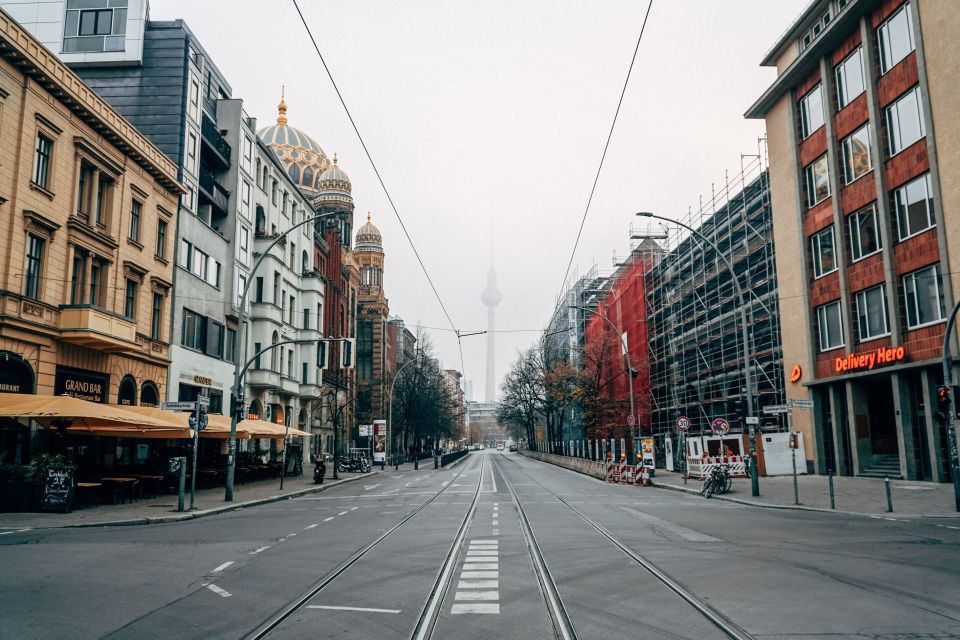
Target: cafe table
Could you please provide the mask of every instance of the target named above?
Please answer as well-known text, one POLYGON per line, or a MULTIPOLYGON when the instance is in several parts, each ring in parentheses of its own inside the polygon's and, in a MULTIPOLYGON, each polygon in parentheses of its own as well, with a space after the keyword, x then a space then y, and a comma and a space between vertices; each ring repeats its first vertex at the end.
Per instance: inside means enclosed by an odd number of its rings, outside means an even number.
POLYGON ((77 482, 76 486, 77 508, 82 509, 89 508, 91 494, 96 494, 102 486, 102 483, 98 482, 77 482))
POLYGON ((105 489, 109 488, 113 489, 113 500, 115 504, 118 496, 122 503, 123 501, 133 502, 139 484, 139 480, 134 477, 101 477, 101 483, 105 484, 105 489))

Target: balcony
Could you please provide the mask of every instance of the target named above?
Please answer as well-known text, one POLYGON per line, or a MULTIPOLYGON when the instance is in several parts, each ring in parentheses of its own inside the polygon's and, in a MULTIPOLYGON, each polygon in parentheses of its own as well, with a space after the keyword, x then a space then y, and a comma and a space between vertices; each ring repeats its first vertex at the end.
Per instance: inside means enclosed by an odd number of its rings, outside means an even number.
POLYGON ((268 302, 252 302, 250 310, 250 318, 253 322, 262 321, 268 321, 280 327, 284 324, 283 312, 278 305, 268 302))
POLYGON ((142 350, 137 341, 136 324, 128 319, 104 309, 90 305, 62 305, 60 309, 59 328, 62 341, 103 351, 134 353, 142 350))
MULTIPOLYGON (((280 373, 268 369, 249 369, 245 375, 245 384, 250 387, 257 389, 280 390, 282 389, 280 373)), ((265 365, 269 365, 269 355, 265 354, 261 359, 261 363, 265 365)))
POLYGON ((213 121, 208 117, 205 114, 202 119, 202 123, 201 127, 204 146, 204 154, 222 169, 225 170, 229 169, 232 152, 232 148, 221 135, 213 121))
POLYGON ((224 214, 229 213, 229 192, 218 183, 213 173, 209 171, 201 171, 199 176, 201 203, 202 205, 204 200, 224 214))

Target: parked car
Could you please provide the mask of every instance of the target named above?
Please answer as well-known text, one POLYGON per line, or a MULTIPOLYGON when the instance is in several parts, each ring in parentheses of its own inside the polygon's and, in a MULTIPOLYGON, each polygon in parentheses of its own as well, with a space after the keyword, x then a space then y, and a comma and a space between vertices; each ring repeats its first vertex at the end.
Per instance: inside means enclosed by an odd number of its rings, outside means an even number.
POLYGON ((509 446, 509 451, 512 452, 517 452, 517 445, 513 443, 512 442, 509 446))

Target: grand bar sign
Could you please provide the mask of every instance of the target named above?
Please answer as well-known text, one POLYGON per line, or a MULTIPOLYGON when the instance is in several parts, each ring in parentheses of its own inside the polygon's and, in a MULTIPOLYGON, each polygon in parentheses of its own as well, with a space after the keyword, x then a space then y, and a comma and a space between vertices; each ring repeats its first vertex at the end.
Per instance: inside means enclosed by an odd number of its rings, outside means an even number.
POLYGON ((835 372, 839 373, 863 370, 871 370, 877 367, 903 361, 907 355, 903 346, 897 347, 881 347, 873 351, 862 353, 851 353, 844 357, 835 359, 835 372))
POLYGON ((68 395, 80 399, 93 402, 106 403, 110 376, 96 372, 58 366, 56 372, 54 395, 68 395))

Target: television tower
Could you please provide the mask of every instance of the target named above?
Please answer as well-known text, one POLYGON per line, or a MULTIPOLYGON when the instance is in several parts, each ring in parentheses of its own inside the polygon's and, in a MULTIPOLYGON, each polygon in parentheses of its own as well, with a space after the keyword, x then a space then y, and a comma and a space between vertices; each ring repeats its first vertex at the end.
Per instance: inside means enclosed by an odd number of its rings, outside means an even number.
POLYGON ((495 311, 502 299, 502 295, 496 284, 496 273, 493 266, 493 249, 491 241, 491 257, 490 268, 487 275, 487 285, 481 296, 482 302, 487 308, 487 342, 485 388, 484 393, 486 402, 494 402, 496 397, 495 358, 495 311))

